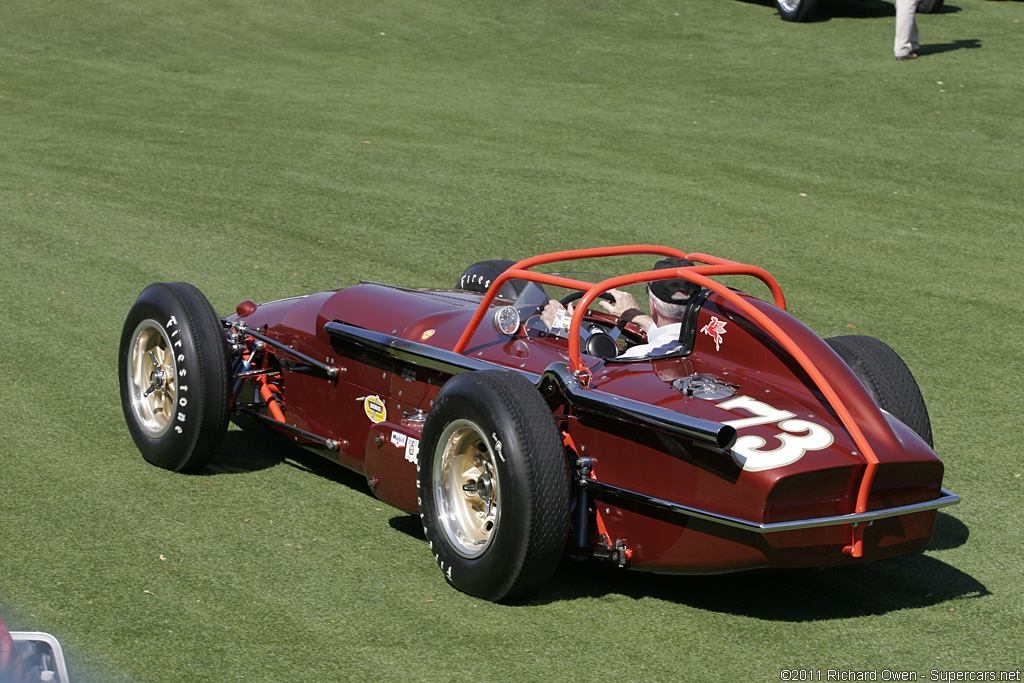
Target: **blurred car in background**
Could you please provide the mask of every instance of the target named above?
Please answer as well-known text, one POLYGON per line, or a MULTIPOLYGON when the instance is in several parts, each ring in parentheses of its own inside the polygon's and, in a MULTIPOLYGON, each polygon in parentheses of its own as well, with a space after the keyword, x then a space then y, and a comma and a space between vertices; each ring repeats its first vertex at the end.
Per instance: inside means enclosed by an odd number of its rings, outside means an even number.
MULTIPOLYGON (((815 14, 817 9, 819 0, 775 0, 775 4, 782 19, 786 21, 798 22, 810 20, 815 14)), ((923 13, 938 13, 943 8, 944 0, 919 0, 917 11, 923 13)))
POLYGON ((61 645, 55 637, 47 633, 37 632, 10 632, 0 616, 0 683, 68 683, 69 679, 61 645))

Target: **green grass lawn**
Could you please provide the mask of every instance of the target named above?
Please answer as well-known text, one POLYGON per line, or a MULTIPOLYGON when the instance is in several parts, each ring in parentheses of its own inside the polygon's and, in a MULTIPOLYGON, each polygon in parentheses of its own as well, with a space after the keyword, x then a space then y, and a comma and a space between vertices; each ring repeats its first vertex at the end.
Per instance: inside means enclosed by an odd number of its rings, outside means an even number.
POLYGON ((61 639, 76 681, 505 680, 780 680, 781 669, 890 671, 1016 670, 1022 668, 1024 504, 1024 376, 1024 200, 1024 2, 948 0, 943 14, 919 16, 924 58, 899 64, 892 56, 893 5, 873 0, 831 0, 813 24, 784 24, 769 3, 734 0, 462 0, 204 0, 3 0, 0 19, 0 610, 11 629, 49 631, 61 639), (145 464, 124 427, 117 392, 117 348, 124 315, 150 281, 183 280, 197 284, 223 314, 243 299, 264 300, 371 280, 450 287, 468 263, 574 247, 653 242, 762 265, 780 279, 792 311, 823 336, 858 333, 882 337, 904 356, 925 392, 948 486, 964 501, 941 515, 932 546, 922 554, 846 569, 673 578, 566 565, 550 588, 526 606, 488 604, 449 589, 423 543, 417 520, 375 501, 360 477, 305 454, 245 423, 231 429, 216 464, 198 475, 177 475, 145 464))

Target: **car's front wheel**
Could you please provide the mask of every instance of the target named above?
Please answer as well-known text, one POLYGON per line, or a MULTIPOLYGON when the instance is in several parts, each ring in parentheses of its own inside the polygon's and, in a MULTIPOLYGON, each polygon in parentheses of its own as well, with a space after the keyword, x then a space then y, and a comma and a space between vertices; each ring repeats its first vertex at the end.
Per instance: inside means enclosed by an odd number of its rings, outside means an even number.
POLYGON ((805 21, 811 18, 816 10, 817 0, 776 0, 776 6, 781 18, 786 21, 797 22, 805 21))
POLYGON ((568 466, 559 433, 547 403, 530 382, 516 372, 498 370, 463 373, 448 381, 433 404, 424 427, 419 459, 418 489, 422 523, 429 546, 446 579, 459 590, 492 601, 509 601, 524 598, 537 591, 551 578, 561 558, 568 534, 570 490, 568 466))
POLYGON ((199 470, 209 462, 226 433, 230 409, 231 365, 227 342, 221 322, 206 298, 198 289, 188 283, 155 283, 142 292, 130 310, 123 328, 119 356, 119 382, 122 407, 131 435, 145 459, 157 466, 176 471, 199 470))

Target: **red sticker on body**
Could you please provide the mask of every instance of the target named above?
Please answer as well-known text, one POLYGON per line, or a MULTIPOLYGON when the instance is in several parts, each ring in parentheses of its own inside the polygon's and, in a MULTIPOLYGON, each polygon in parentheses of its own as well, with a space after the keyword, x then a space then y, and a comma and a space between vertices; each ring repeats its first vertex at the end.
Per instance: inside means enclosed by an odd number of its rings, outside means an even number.
POLYGON ((704 326, 701 330, 703 333, 714 338, 716 347, 716 351, 718 351, 723 340, 722 337, 726 332, 725 327, 728 321, 721 321, 716 317, 712 315, 710 322, 704 326))

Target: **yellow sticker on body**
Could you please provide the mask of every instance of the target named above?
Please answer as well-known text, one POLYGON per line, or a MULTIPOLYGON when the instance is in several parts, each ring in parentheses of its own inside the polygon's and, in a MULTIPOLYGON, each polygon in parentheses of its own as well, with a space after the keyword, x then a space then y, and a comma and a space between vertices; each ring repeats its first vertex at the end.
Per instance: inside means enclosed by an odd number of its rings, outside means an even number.
POLYGON ((379 396, 367 396, 364 400, 364 409, 367 416, 373 423, 379 423, 385 421, 387 417, 387 411, 384 402, 379 396))

